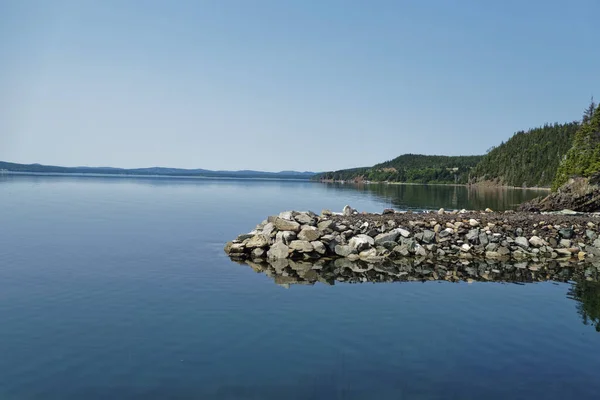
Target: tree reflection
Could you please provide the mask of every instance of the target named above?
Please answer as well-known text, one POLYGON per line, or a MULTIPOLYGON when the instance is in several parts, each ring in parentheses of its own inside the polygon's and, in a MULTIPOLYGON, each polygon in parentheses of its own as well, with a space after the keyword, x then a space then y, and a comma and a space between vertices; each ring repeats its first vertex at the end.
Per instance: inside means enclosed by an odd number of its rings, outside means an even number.
POLYGON ((600 282, 585 280, 579 280, 573 283, 568 293, 568 298, 572 299, 578 302, 577 309, 585 325, 590 325, 594 326, 597 332, 600 332, 600 282))

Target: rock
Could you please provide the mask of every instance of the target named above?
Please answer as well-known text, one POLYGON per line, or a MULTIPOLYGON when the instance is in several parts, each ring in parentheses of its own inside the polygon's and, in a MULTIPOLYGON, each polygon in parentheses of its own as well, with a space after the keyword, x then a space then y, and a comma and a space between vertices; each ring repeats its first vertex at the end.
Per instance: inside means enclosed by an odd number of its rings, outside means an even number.
POLYGON ((395 212, 395 210, 394 209, 386 208, 388 209, 384 209, 382 213, 383 215, 388 214, 394 214, 395 212))
POLYGON ((345 216, 352 216, 354 210, 348 205, 346 205, 343 209, 342 213, 344 217, 345 216))
POLYGON ((415 255, 420 256, 427 256, 427 252, 425 248, 419 244, 416 244, 414 248, 415 255))
POLYGON ((559 230, 559 234, 562 238, 566 239, 570 239, 572 238, 574 234, 574 230, 571 228, 564 228, 559 230))
POLYGON ((313 245, 308 241, 306 240, 294 240, 289 244, 289 248, 296 251, 304 253, 307 253, 313 251, 314 249, 313 245))
POLYGON ((529 242, 526 237, 520 236, 516 238, 515 239, 515 244, 525 249, 527 249, 529 246, 529 242))
POLYGON ((596 239, 597 238, 597 234, 593 231, 588 229, 585 233, 587 238, 592 241, 596 239))
POLYGON ((364 234, 360 234, 355 236, 350 239, 348 245, 352 248, 359 252, 366 250, 373 246, 375 242, 373 238, 364 234))
POLYGON ((473 227, 475 227, 479 226, 480 222, 475 219, 470 219, 469 221, 469 225, 473 227))
POLYGON ((445 212, 444 208, 440 208, 437 213, 439 214, 437 215, 444 215, 445 213, 445 212))
POLYGON ((523 236, 524 233, 522 228, 518 227, 515 231, 516 236, 523 236))
POLYGON ((397 228, 398 233, 403 237, 406 238, 410 237, 411 235, 410 231, 407 230, 402 228, 397 228))
POLYGON ((359 257, 362 259, 369 259, 378 258, 376 249, 374 248, 370 248, 359 253, 359 257))
POLYGON ((285 212, 281 212, 278 217, 285 220, 293 221, 293 212, 291 211, 283 211, 285 212))
POLYGON ((245 251, 245 247, 242 243, 227 242, 225 246, 224 251, 228 254, 243 254, 245 251))
POLYGON ((460 248, 461 251, 464 252, 469 252, 471 250, 471 246, 470 245, 465 243, 466 244, 463 244, 460 248))
POLYGON ((250 249, 255 248, 259 248, 266 247, 269 243, 269 238, 263 234, 259 234, 254 236, 246 242, 245 246, 250 249))
POLYGON ((423 233, 422 241, 425 243, 431 243, 435 241, 435 232, 434 232, 430 230, 424 230, 423 233))
POLYGON ((336 245, 335 248, 335 253, 340 256, 345 257, 346 257, 356 252, 357 251, 348 245, 336 245))
POLYGON ((400 232, 401 228, 397 228, 388 232, 379 234, 375 237, 374 241, 375 245, 381 245, 385 242, 390 241, 396 241, 396 240, 400 234, 400 232))
POLYGON ((397 245, 398 244, 394 241, 386 241, 381 244, 381 246, 390 251, 394 249, 397 245))
POLYGON ((332 210, 327 209, 323 209, 321 212, 321 216, 325 217, 327 216, 331 216, 334 214, 330 211, 332 210))
POLYGON ((282 242, 277 242, 271 246, 267 253, 267 257, 270 259, 283 259, 288 257, 289 255, 289 248, 282 242))
POLYGON ((486 208, 485 211, 487 213, 491 213, 494 211, 492 209, 488 208, 486 208))
POLYGON ((454 230, 451 228, 445 228, 439 232, 439 237, 441 238, 445 238, 450 236, 454 234, 454 230))
POLYGON ((570 257, 572 256, 572 252, 568 249, 558 248, 553 250, 553 251, 559 255, 559 257, 570 257))
POLYGON ((334 221, 330 220, 323 220, 317 223, 317 228, 321 231, 325 231, 329 229, 333 229, 334 224, 335 225, 334 221))
POLYGON ((306 212, 302 212, 297 214, 294 218, 297 222, 303 225, 315 225, 316 221, 316 219, 307 213, 306 212))
POLYGON ((238 236, 236 240, 242 242, 247 239, 250 239, 255 236, 256 233, 249 233, 247 234, 242 234, 238 236))
POLYGON ((315 252, 322 255, 326 254, 326 248, 324 244, 320 241, 313 241, 311 242, 310 242, 313 247, 315 252))
POLYGON ((483 246, 487 246, 489 242, 489 241, 488 237, 486 233, 480 233, 479 238, 479 243, 483 246))
POLYGON ((279 230, 284 231, 290 231, 299 232, 301 227, 301 226, 298 222, 285 219, 279 217, 278 216, 273 223, 275 227, 279 230))
POLYGON ((507 247, 501 246, 495 251, 501 256, 505 256, 510 255, 510 251, 507 247))
POLYGON ((397 246, 392 250, 397 254, 398 254, 402 256, 409 256, 410 254, 410 252, 407 246, 408 245, 403 244, 398 246, 397 246))
POLYGON ((474 228, 476 229, 472 229, 467 233, 466 238, 468 241, 473 242, 477 241, 479 238, 480 231, 479 228, 474 228))
POLYGON ((284 242, 284 244, 289 245, 290 242, 297 239, 297 236, 295 232, 287 231, 281 231, 277 232, 275 241, 278 242, 284 242))
POLYGON ((273 232, 275 231, 275 227, 273 223, 272 222, 268 222, 264 227, 262 231, 263 235, 268 236, 266 237, 271 237, 273 232))
POLYGON ((532 246, 537 247, 541 247, 547 244, 546 243, 544 240, 537 236, 532 236, 529 240, 529 242, 532 246))
POLYGON ((298 235, 298 239, 311 242, 316 240, 320 238, 321 237, 321 233, 320 232, 317 228, 310 226, 304 226, 301 230, 298 235))
POLYGON ((561 239, 559 242, 560 247, 569 248, 571 247, 571 240, 565 239, 561 239))
POLYGON ((260 258, 264 256, 266 251, 261 248, 255 248, 252 252, 253 259, 254 258, 260 258))

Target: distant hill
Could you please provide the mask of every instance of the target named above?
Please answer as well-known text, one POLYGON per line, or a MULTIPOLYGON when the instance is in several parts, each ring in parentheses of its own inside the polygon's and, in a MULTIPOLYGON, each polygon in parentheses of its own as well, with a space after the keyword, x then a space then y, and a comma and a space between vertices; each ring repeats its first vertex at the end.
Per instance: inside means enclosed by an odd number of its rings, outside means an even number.
POLYGON ((108 167, 69 167, 53 166, 37 164, 20 164, 0 161, 0 170, 23 173, 88 174, 121 175, 139 175, 191 177, 258 178, 289 179, 309 179, 316 173, 310 172, 285 171, 279 172, 267 172, 247 170, 239 171, 215 171, 203 169, 183 169, 158 167, 127 169, 108 167))
POLYGON ((572 147, 568 151, 559 166, 553 184, 553 189, 556 189, 567 181, 571 177, 581 177, 588 178, 600 171, 600 104, 595 108, 592 107, 584 117, 583 121, 574 135, 572 147))
POLYGON ((482 156, 449 156, 405 154, 394 159, 373 166, 320 173, 315 175, 312 179, 322 180, 365 181, 372 181, 379 182, 384 181, 414 183, 467 183, 470 172, 482 158, 482 156))
POLYGON ((526 131, 517 132, 507 141, 494 148, 486 154, 472 172, 470 180, 471 183, 491 182, 495 184, 520 187, 549 187, 553 181, 560 163, 572 146, 575 133, 579 127, 579 123, 571 121, 571 123, 547 125, 526 131))

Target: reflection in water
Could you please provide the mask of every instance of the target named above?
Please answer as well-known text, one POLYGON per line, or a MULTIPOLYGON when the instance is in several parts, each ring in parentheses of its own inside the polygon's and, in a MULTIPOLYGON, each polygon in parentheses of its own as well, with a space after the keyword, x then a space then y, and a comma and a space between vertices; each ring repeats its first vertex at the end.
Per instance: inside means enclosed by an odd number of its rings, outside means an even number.
POLYGON ((305 285, 312 285, 318 282, 330 285, 340 282, 346 283, 431 281, 468 282, 478 281, 489 282, 528 283, 545 281, 570 282, 571 286, 567 297, 578 302, 577 309, 585 325, 592 325, 600 333, 600 267, 587 263, 562 262, 552 261, 547 263, 531 262, 512 263, 492 260, 472 261, 451 260, 440 262, 435 260, 407 258, 377 264, 373 264, 341 258, 336 260, 296 261, 286 259, 264 262, 234 261, 242 265, 247 265, 257 272, 271 277, 275 283, 287 288, 294 284, 305 285))
POLYGON ((569 290, 568 297, 578 302, 577 309, 582 318, 584 324, 595 326, 596 331, 600 332, 600 283, 597 281, 580 279, 573 283, 571 289, 569 290))
POLYGON ((508 188, 443 185, 384 184, 351 184, 327 183, 327 188, 334 190, 346 190, 357 191, 373 195, 378 198, 389 202, 395 207, 401 209, 436 209, 440 208, 481 210, 488 208, 499 211, 516 208, 517 205, 523 202, 548 193, 547 191, 541 190, 508 188))

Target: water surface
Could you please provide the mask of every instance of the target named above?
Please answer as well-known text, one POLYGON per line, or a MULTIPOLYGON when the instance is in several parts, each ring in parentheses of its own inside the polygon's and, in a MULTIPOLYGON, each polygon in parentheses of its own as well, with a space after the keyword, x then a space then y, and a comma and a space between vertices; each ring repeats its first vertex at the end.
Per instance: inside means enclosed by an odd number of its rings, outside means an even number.
POLYGON ((466 188, 387 185, 382 189, 341 187, 307 182, 198 180, 0 176, 0 399, 160 398, 245 399, 417 399, 596 398, 599 391, 600 335, 595 328, 600 304, 596 282, 581 281, 524 283, 419 281, 386 283, 292 285, 287 290, 273 283, 272 278, 228 259, 222 250, 224 242, 249 229, 266 216, 287 209, 341 209, 346 203, 364 211, 378 211, 391 205, 400 208, 508 208, 517 200, 537 193, 505 191, 502 198, 470 192, 466 188))

